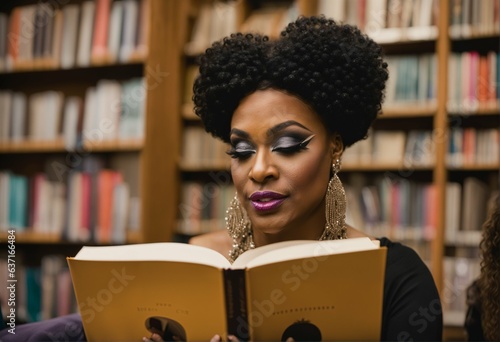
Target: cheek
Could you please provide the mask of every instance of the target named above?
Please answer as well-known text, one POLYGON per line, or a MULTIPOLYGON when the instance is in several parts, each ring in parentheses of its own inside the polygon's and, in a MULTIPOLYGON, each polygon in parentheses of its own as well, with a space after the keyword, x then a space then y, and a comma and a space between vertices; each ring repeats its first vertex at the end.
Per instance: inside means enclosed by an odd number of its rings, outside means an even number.
POLYGON ((236 191, 240 194, 241 194, 245 184, 246 176, 249 173, 246 173, 245 168, 239 163, 237 159, 231 159, 231 174, 234 186, 235 186, 236 191))
POLYGON ((289 182, 296 189, 305 189, 304 194, 307 196, 315 191, 320 191, 322 196, 324 189, 326 192, 326 185, 329 179, 330 167, 328 158, 323 154, 316 154, 304 159, 299 162, 295 163, 288 173, 289 182))

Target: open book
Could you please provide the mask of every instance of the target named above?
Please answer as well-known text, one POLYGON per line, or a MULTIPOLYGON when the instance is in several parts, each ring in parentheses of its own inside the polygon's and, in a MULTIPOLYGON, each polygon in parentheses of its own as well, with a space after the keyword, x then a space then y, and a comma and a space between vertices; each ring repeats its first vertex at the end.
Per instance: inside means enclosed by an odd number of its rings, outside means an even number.
POLYGON ((231 265, 223 255, 203 247, 178 243, 158 243, 102 247, 83 247, 76 256, 68 261, 87 339, 91 341, 138 341, 155 331, 166 340, 187 341, 210 340, 216 333, 225 338, 229 333, 238 336, 240 340, 286 340, 290 337, 299 340, 344 340, 380 340, 386 248, 367 238, 355 238, 343 240, 323 241, 292 241, 273 244, 245 252, 231 265))

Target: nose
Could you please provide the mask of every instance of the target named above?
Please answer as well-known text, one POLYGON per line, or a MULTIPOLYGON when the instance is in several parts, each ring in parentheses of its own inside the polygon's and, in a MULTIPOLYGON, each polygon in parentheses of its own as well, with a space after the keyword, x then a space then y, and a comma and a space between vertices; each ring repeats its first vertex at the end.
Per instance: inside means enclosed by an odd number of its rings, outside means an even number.
POLYGON ((258 183, 262 183, 267 181, 271 179, 277 179, 279 175, 278 169, 274 164, 272 158, 271 151, 263 149, 259 149, 253 159, 253 164, 249 172, 249 178, 254 181, 258 183))

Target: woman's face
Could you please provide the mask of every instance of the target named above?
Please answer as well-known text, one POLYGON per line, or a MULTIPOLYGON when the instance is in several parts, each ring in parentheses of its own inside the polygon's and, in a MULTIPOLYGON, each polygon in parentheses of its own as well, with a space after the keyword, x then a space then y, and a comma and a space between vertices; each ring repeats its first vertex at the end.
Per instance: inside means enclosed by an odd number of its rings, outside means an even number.
POLYGON ((319 117, 309 106, 296 97, 273 89, 256 91, 242 100, 232 117, 230 138, 231 146, 229 153, 232 157, 231 172, 241 205, 245 208, 251 221, 256 245, 294 239, 318 239, 323 231, 325 223, 324 197, 329 179, 333 157, 340 157, 342 147, 338 140, 331 138, 319 117))

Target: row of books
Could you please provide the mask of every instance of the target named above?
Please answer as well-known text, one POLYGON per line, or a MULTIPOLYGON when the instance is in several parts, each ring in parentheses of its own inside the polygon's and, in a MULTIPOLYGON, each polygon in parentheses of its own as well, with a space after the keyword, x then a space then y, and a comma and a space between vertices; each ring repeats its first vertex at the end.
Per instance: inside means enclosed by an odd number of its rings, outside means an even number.
POLYGON ((500 161, 500 135, 499 130, 494 128, 488 129, 462 128, 453 127, 450 129, 447 160, 447 164, 452 167, 458 167, 466 165, 497 165, 500 161))
MULTIPOLYGON (((435 186, 431 184, 410 181, 392 174, 387 173, 382 177, 378 177, 370 181, 364 176, 360 174, 350 174, 344 182, 347 199, 347 207, 346 222, 355 227, 360 227, 366 232, 375 236, 384 236, 411 244, 424 255, 430 256, 430 251, 425 251, 425 244, 421 242, 434 240, 436 232, 436 221, 439 214, 436 211, 437 192, 435 186)), ((445 244, 452 246, 467 246, 478 247, 482 237, 482 225, 486 219, 487 211, 491 207, 495 194, 487 184, 475 177, 466 177, 462 183, 450 182, 446 184, 445 233, 445 244)))
POLYGON ((136 78, 122 82, 111 80, 100 80, 95 87, 88 88, 84 99, 77 96, 64 96, 63 92, 57 91, 46 91, 29 95, 20 92, 6 91, 0 91, 0 142, 20 142, 25 140, 40 141, 56 141, 63 138, 66 149, 71 150, 81 147, 82 143, 116 140, 143 139, 144 129, 145 102, 146 92, 143 78, 136 78))
POLYGON ((296 19, 299 14, 297 1, 285 3, 273 2, 262 2, 261 7, 252 11, 248 17, 242 23, 238 22, 239 15, 239 11, 237 2, 218 2, 205 2, 200 5, 200 9, 192 29, 190 41, 185 45, 185 53, 189 55, 195 55, 201 53, 214 42, 237 31, 258 33, 267 35, 272 38, 276 38, 288 23, 296 19))
POLYGON ((468 177, 464 179, 463 183, 449 182, 446 187, 446 210, 445 243, 452 245, 467 245, 478 246, 481 239, 482 226, 487 216, 488 208, 493 198, 494 192, 492 192, 490 186, 483 181, 473 177, 468 177))
POLYGON ((481 54, 476 51, 468 51, 461 53, 451 53, 449 57, 448 88, 447 110, 452 113, 471 112, 487 109, 494 109, 498 110, 500 107, 500 59, 497 52, 491 51, 486 54, 481 54))
POLYGON ((67 182, 61 182, 49 180, 46 174, 40 173, 32 177, 17 175, 10 172, 0 172, 0 230, 5 232, 9 229, 15 229, 19 232, 26 232, 45 233, 60 237, 61 240, 82 242, 93 241, 100 243, 126 243, 126 231, 138 228, 138 198, 131 198, 129 186, 123 179, 122 174, 118 171, 107 169, 92 171, 69 171, 67 182))
POLYGON ((471 0, 450 0, 450 21, 449 34, 453 39, 462 38, 469 38, 479 36, 492 35, 496 35, 500 34, 500 0, 483 0, 479 1, 471 0))
POLYGON ((462 327, 465 321, 467 308, 467 289, 480 274, 480 259, 474 256, 444 257, 443 279, 444 283, 441 300, 443 308, 443 320, 445 325, 450 326, 458 326, 462 327))
POLYGON ((347 199, 347 205, 346 222, 354 227, 359 227, 365 232, 374 236, 380 237, 384 236, 399 241, 430 241, 435 237, 436 223, 436 191, 433 184, 410 181, 407 179, 387 176, 375 178, 369 182, 363 175, 355 174, 347 178, 344 182, 347 199))
POLYGON ((201 2, 197 16, 192 29, 190 38, 184 48, 186 55, 196 55, 202 53, 205 49, 209 47, 211 43, 231 34, 237 31, 238 26, 237 19, 238 15, 236 2, 214 1, 201 2))
POLYGON ((148 53, 147 42, 149 27, 149 0, 86 0, 80 3, 71 3, 60 6, 52 1, 41 1, 37 4, 15 7, 10 14, 0 13, 0 71, 6 71, 30 69, 43 69, 85 67, 96 65, 142 61, 148 53))
MULTIPOLYGON (((66 261, 65 256, 59 255, 49 255, 43 256, 38 266, 28 266, 20 262, 24 256, 20 253, 15 257, 20 257, 16 263, 16 284, 15 299, 16 319, 16 323, 39 321, 70 314, 77 311, 76 299, 74 295, 71 277, 66 261)), ((2 286, 0 289, 0 301, 2 312, 6 315, 11 311, 8 305, 10 296, 8 286, 2 286)), ((4 258, 0 258, 0 280, 4 284, 8 284, 8 273, 7 260, 4 258)))
POLYGON ((182 184, 181 191, 181 199, 179 203, 179 216, 177 228, 177 232, 186 235, 193 235, 222 229, 226 226, 224 220, 227 208, 235 194, 235 187, 231 184, 218 184, 214 181, 209 183, 195 182, 186 182, 182 184))
POLYGON ((186 126, 183 131, 181 159, 181 167, 185 169, 195 168, 214 168, 229 167, 229 157, 226 153, 228 146, 220 140, 216 139, 209 134, 200 126, 186 126))
POLYGON ((345 150, 342 160, 343 165, 352 167, 377 164, 393 166, 397 167, 402 166, 409 168, 414 167, 428 167, 434 165, 435 155, 434 153, 435 145, 432 131, 412 130, 408 132, 397 130, 374 130, 369 134, 367 139, 359 141, 345 150))
POLYGON ((436 103, 437 65, 437 59, 435 54, 421 54, 423 55, 400 56, 388 56, 386 60, 388 64, 389 72, 390 76, 387 83, 385 100, 384 104, 385 108, 408 108, 409 106, 426 108, 427 107, 435 107, 436 103))
MULTIPOLYGON (((435 39, 437 35, 437 18, 439 10, 438 1, 434 0, 334 0, 319 0, 317 14, 323 14, 338 21, 358 26, 362 30, 381 43, 405 40, 420 40, 435 39)), ((189 55, 198 54, 208 47, 215 41, 236 31, 249 32, 255 32, 276 38, 283 29, 300 14, 297 1, 290 2, 275 2, 261 3, 259 7, 251 11, 242 23, 238 23, 238 6, 236 2, 205 2, 200 5, 199 12, 195 21, 189 42, 185 47, 185 52, 189 55)))
POLYGON ((406 40, 420 40, 435 39, 437 36, 437 20, 439 13, 438 1, 434 0, 319 0, 318 5, 318 13, 331 17, 339 21, 358 26, 362 30, 375 40, 381 43, 385 43, 406 40))

